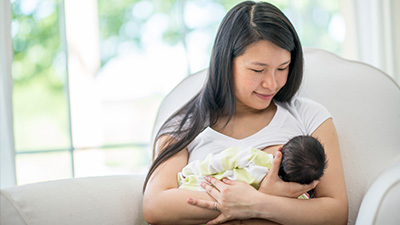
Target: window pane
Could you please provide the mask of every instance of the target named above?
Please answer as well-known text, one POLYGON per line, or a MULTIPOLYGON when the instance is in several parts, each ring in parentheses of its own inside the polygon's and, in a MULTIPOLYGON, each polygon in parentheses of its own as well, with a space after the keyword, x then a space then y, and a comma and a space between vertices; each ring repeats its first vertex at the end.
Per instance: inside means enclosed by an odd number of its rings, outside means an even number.
POLYGON ((21 0, 12 2, 13 21, 12 19, 12 33, 14 54, 14 58, 12 67, 13 71, 14 87, 13 99, 15 142, 16 151, 24 151, 50 149, 69 149, 68 114, 66 96, 64 90, 65 79, 66 75, 65 71, 66 65, 60 39, 59 13, 59 5, 58 1, 50 0, 32 1, 28 0, 21 0))
POLYGON ((16 158, 17 170, 16 168, 17 176, 17 184, 20 185, 24 184, 57 179, 70 178, 72 177, 71 161, 70 152, 64 151, 60 152, 48 152, 29 154, 17 154, 16 158))
POLYGON ((188 73, 186 55, 181 34, 173 33, 181 27, 175 27, 179 14, 168 12, 176 10, 179 1, 135 1, 121 0, 117 1, 103 0, 96 1, 91 0, 85 1, 87 6, 82 12, 76 9, 71 2, 66 2, 67 40, 80 48, 69 49, 72 121, 74 146, 78 148, 96 147, 105 145, 126 144, 149 144, 153 125, 157 110, 162 98, 188 73), (99 63, 90 70, 84 70, 92 65, 88 59, 96 59, 99 63), (89 31, 86 27, 99 28, 95 31, 89 31), (89 20, 85 19, 88 13, 97 17, 89 16, 89 20), (89 41, 82 38, 92 36, 89 41), (97 52, 93 50, 95 46, 99 48, 97 52), (71 19, 71 17, 79 17, 82 19, 71 19), (79 29, 80 25, 86 29, 79 29))
POLYGON ((77 150, 74 152, 75 166, 75 171, 76 177, 95 176, 109 175, 116 174, 121 174, 144 173, 148 168, 148 163, 150 160, 150 156, 149 151, 147 147, 113 147, 105 149, 95 149, 77 150))

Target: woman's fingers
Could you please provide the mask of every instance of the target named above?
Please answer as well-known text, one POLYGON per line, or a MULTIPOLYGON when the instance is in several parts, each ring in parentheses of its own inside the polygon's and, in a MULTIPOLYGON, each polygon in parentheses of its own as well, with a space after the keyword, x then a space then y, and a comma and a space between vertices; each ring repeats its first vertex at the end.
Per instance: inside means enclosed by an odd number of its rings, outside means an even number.
POLYGON ((210 183, 204 182, 202 182, 201 185, 211 197, 218 200, 220 197, 220 193, 219 189, 222 188, 222 185, 227 185, 214 178, 210 177, 206 177, 206 180, 210 183), (209 184, 211 183, 212 185, 209 184))
POLYGON ((221 215, 216 218, 208 222, 207 221, 207 225, 210 225, 219 224, 223 223, 227 221, 227 217, 226 219, 223 214, 219 214, 221 215))
POLYGON ((210 200, 206 201, 204 200, 192 199, 188 199, 189 204, 205 208, 214 210, 215 209, 219 211, 220 215, 216 218, 210 221, 206 224, 219 224, 235 219, 247 219, 251 218, 251 199, 256 199, 259 193, 255 188, 248 184, 242 181, 233 181, 225 178, 220 181, 214 178, 208 177, 206 179, 207 182, 202 182, 201 185, 207 192, 216 201, 210 200), (244 192, 247 195, 243 195, 244 192))
MULTIPOLYGON (((218 210, 218 206, 217 204, 217 209, 215 209, 215 205, 216 201, 211 201, 199 199, 192 198, 188 198, 187 201, 189 204, 203 208, 213 210, 218 210)), ((228 220, 227 219, 223 214, 220 214, 218 217, 208 222, 207 225, 216 224, 220 224, 228 220)))
POLYGON ((275 154, 275 156, 272 162, 272 164, 271 168, 269 172, 270 173, 273 175, 279 176, 278 175, 279 171, 281 162, 282 160, 282 154, 280 150, 278 150, 275 154))
POLYGON ((215 201, 211 201, 199 199, 192 198, 188 198, 187 201, 189 204, 203 208, 214 210, 214 207, 215 201))
POLYGON ((210 182, 213 186, 219 190, 222 188, 223 188, 223 187, 225 184, 219 180, 213 177, 209 176, 205 178, 208 182, 210 182))

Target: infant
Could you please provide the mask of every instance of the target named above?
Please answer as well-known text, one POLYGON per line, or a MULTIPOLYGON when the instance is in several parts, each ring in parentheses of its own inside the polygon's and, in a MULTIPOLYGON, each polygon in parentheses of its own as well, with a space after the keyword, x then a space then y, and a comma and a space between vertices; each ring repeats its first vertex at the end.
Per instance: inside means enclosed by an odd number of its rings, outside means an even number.
MULTIPOLYGON (((179 188, 205 191, 199 184, 204 181, 206 176, 212 176, 220 180, 225 177, 232 180, 239 180, 247 183, 258 189, 262 180, 268 172, 272 165, 273 155, 262 151, 253 147, 242 149, 235 147, 231 147, 219 153, 215 154, 210 153, 204 160, 197 160, 186 165, 178 175, 179 188)), ((311 136, 296 136, 287 142, 282 149, 282 160, 279 171, 279 175, 281 179, 287 182, 296 182, 302 184, 309 184, 313 181, 321 178, 324 172, 326 165, 326 158, 323 146, 319 141, 311 136)), ((298 197, 306 199, 310 197, 306 193, 298 197)))

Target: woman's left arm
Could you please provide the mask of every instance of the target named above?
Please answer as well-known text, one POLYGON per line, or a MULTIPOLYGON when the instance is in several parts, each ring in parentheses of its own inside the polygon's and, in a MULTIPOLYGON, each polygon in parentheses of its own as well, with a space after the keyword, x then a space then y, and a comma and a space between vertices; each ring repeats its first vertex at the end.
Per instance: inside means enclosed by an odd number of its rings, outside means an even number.
POLYGON ((324 146, 327 159, 327 167, 322 178, 315 189, 315 199, 304 200, 285 198, 274 196, 270 196, 266 195, 268 204, 262 204, 266 207, 265 211, 267 215, 267 219, 283 224, 346 224, 348 217, 348 202, 343 168, 337 133, 332 119, 328 119, 319 126, 312 135, 320 141, 324 146))
MULTIPOLYGON (((217 224, 232 219, 246 219, 255 218, 264 219, 281 224, 346 224, 348 215, 348 204, 342 164, 337 134, 332 119, 327 119, 312 135, 315 137, 324 145, 328 163, 327 167, 323 176, 315 189, 316 199, 303 200, 285 197, 285 192, 276 196, 276 189, 281 189, 287 191, 293 189, 299 191, 292 183, 270 178, 278 177, 277 168, 275 163, 265 179, 270 181, 263 185, 266 188, 262 191, 257 191, 249 185, 235 181, 221 182, 215 179, 210 179, 217 190, 208 185, 206 189, 208 193, 218 201, 220 211, 221 215, 208 224, 217 224), (240 213, 231 213, 233 212, 242 212, 240 213), (239 218, 235 215, 242 216, 239 218)), ((205 201, 194 201, 194 204, 204 208, 211 207, 212 204, 205 201)))
POLYGON ((327 159, 327 167, 322 178, 315 189, 315 199, 304 200, 285 198, 275 196, 265 195, 268 204, 263 204, 267 216, 264 218, 283 224, 346 224, 348 217, 348 202, 343 169, 339 145, 337 133, 332 119, 328 119, 320 125, 312 135, 320 141, 324 146, 327 159))

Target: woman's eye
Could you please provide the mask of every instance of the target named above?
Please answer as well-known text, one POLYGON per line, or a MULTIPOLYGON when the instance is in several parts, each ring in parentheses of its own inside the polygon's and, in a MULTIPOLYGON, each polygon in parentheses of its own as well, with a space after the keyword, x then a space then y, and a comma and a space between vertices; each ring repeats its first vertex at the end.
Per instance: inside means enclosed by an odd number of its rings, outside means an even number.
POLYGON ((278 68, 279 71, 284 71, 289 68, 288 66, 284 68, 278 68))
POLYGON ((251 70, 257 73, 260 73, 264 71, 265 70, 259 70, 253 69, 251 70))

